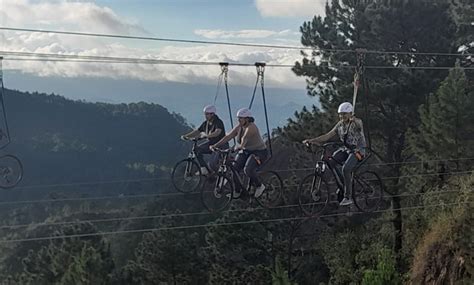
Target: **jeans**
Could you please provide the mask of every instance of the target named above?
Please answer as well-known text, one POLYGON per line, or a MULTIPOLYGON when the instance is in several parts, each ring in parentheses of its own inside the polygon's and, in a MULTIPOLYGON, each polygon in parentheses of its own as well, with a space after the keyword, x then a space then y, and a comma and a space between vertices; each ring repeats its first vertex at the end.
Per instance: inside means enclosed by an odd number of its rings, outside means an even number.
POLYGON ((342 165, 342 171, 344 182, 344 197, 349 199, 352 198, 352 173, 356 166, 358 165, 359 161, 353 152, 346 149, 340 149, 335 151, 332 156, 329 162, 332 168, 338 167, 338 165, 342 165))
POLYGON ((253 151, 243 150, 238 153, 234 162, 234 168, 239 172, 243 170, 245 174, 250 178, 250 183, 258 188, 262 183, 258 177, 257 172, 262 164, 267 160, 268 154, 267 150, 259 150, 253 151))
MULTIPOLYGON (((211 144, 208 142, 197 146, 195 150, 196 158, 198 161, 201 167, 206 167, 214 172, 217 171, 219 162, 220 155, 216 152, 212 152, 209 148, 211 144), (211 155, 207 164, 204 159, 204 158, 204 154, 209 154, 211 155)), ((226 144, 221 147, 224 148, 224 149, 230 147, 226 144)))

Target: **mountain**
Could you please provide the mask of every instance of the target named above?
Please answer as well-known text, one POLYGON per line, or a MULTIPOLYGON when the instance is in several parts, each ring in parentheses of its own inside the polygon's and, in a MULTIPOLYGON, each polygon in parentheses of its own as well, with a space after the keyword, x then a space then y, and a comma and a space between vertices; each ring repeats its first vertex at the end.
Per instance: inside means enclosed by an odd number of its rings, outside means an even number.
POLYGON ((57 183, 70 183, 164 176, 169 174, 169 170, 178 157, 185 156, 189 147, 178 139, 181 134, 189 130, 184 118, 176 114, 171 113, 161 105, 141 102, 124 104, 91 103, 67 99, 61 96, 36 93, 28 93, 6 89, 5 102, 12 142, 1 152, 17 155, 24 164, 24 179, 20 186, 57 183))
MULTIPOLYGON (((199 125, 203 119, 202 110, 203 106, 213 103, 216 92, 216 84, 193 84, 170 82, 154 82, 124 79, 92 78, 78 78, 40 77, 13 72, 5 74, 5 83, 7 87, 23 90, 41 90, 49 93, 62 94, 68 98, 76 100, 85 100, 89 102, 124 103, 141 102, 158 103, 172 112, 178 113, 193 125, 199 125)), ((295 111, 300 111, 303 106, 309 106, 320 103, 315 99, 308 96, 303 85, 301 89, 277 88, 268 85, 265 89, 269 121, 271 128, 287 124, 287 118, 292 117, 295 111)), ((229 89, 233 117, 239 108, 249 106, 253 88, 249 86, 233 85, 230 80, 229 89)), ((216 104, 221 117, 226 125, 230 126, 228 109, 223 86, 219 93, 216 104)), ((256 115, 256 120, 260 127, 264 127, 264 119, 262 98, 259 87, 255 100, 253 110, 256 115)))

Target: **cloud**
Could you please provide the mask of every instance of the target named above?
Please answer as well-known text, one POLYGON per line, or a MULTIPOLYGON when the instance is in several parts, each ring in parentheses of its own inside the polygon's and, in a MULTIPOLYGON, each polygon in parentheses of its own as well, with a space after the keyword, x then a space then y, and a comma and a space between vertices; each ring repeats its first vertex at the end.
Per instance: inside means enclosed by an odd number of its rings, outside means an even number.
POLYGON ((56 1, 9 0, 2 0, 0 13, 0 17, 3 25, 13 26, 34 27, 41 27, 45 28, 55 26, 60 26, 69 28, 73 27, 77 30, 82 31, 93 31, 99 33, 130 33, 137 32, 144 33, 145 31, 140 25, 117 15, 113 10, 107 7, 100 6, 91 2, 74 2, 62 0, 56 1))
MULTIPOLYGON (((209 45, 172 45, 153 48, 140 47, 135 41, 131 47, 129 42, 110 39, 70 36, 40 33, 0 32, 0 50, 45 53, 144 58, 195 61, 220 61, 253 63, 259 61, 276 64, 292 64, 301 57, 298 50, 252 48, 209 45)), ((41 2, 22 0, 15 1, 5 0, 1 12, 9 16, 2 25, 24 27, 36 27, 33 22, 41 22, 53 29, 57 29, 101 32, 126 33, 145 29, 124 19, 109 8, 100 6, 93 3, 58 1, 41 2), (55 22, 46 23, 53 18, 55 22)), ((4 68, 19 70, 24 73, 44 76, 65 77, 69 78, 80 77, 124 79, 135 79, 147 81, 167 81, 189 83, 202 83, 215 84, 220 70, 220 66, 187 66, 169 65, 90 63, 14 61, 5 60, 4 68)), ((267 68, 266 82, 271 86, 278 87, 300 88, 305 86, 304 80, 295 76, 289 68, 267 68)), ((230 66, 229 79, 232 84, 249 85, 254 84, 256 72, 254 67, 234 67, 230 66)), ((292 32, 287 30, 273 32, 275 37, 284 37, 292 32)), ((250 29, 251 32, 234 33, 241 36, 258 35, 250 29)), ((226 35, 233 34, 227 30, 226 35)))
POLYGON ((255 0, 255 4, 258 10, 262 16, 267 17, 311 17, 315 15, 324 15, 326 2, 322 0, 255 0))
POLYGON ((299 34, 294 32, 288 29, 279 31, 267 30, 259 30, 251 29, 234 31, 224 30, 215 30, 203 29, 199 29, 194 31, 195 34, 209 39, 229 39, 233 38, 242 39, 253 39, 274 37, 277 36, 281 37, 288 36, 294 36, 299 34))

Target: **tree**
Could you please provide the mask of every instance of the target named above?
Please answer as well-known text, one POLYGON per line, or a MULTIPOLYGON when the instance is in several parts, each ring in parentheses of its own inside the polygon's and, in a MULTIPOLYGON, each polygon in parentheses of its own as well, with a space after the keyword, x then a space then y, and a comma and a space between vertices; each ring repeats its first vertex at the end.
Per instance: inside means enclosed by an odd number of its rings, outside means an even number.
POLYGON ((136 258, 128 263, 122 271, 120 278, 120 284, 207 284, 207 263, 202 257, 201 251, 202 237, 198 232, 180 231, 164 231, 145 234, 135 253, 136 258))
MULTIPOLYGON (((68 238, 54 239, 47 245, 42 247, 37 251, 31 250, 23 261, 23 272, 19 277, 20 284, 109 284, 114 270, 114 263, 112 259, 109 244, 101 237, 91 237, 83 238, 68 238)), ((88 233, 92 233, 96 230, 89 224, 80 224, 66 227, 56 233, 58 236, 88 233)))
POLYGON ((362 285, 396 285, 401 284, 400 276, 395 267, 395 262, 391 250, 383 249, 379 255, 377 267, 375 270, 367 270, 364 274, 362 285))
POLYGON ((289 278, 288 277, 288 272, 284 270, 281 261, 277 258, 276 264, 275 265, 275 269, 272 273, 272 285, 298 285, 295 283, 291 282, 289 278))
MULTIPOLYGON (((446 76, 446 72, 441 70, 417 70, 409 68, 420 66, 454 66, 454 58, 436 55, 422 56, 415 52, 456 52, 457 48, 454 43, 456 39, 456 26, 449 13, 449 3, 445 1, 367 1, 333 0, 326 8, 326 17, 314 17, 312 21, 305 22, 300 29, 302 34, 301 41, 303 45, 314 48, 311 53, 302 53, 303 59, 295 64, 293 69, 296 74, 307 78, 307 88, 309 96, 318 96, 322 107, 322 111, 334 115, 338 104, 344 101, 352 101, 352 92, 353 70, 339 66, 358 64, 354 53, 331 51, 361 48, 380 51, 394 51, 394 54, 365 54, 365 65, 397 67, 402 69, 366 69, 364 73, 366 88, 370 85, 370 92, 363 92, 363 101, 370 115, 365 118, 365 125, 370 129, 374 143, 380 149, 386 162, 400 162, 407 159, 403 151, 406 147, 406 133, 409 128, 417 126, 419 119, 417 109, 425 100, 425 96, 435 90, 441 79, 446 76)), ((402 225, 401 202, 400 197, 393 197, 392 202, 394 210, 393 224, 394 228, 393 252, 398 253, 402 248, 402 225)), ((395 179, 388 185, 395 194, 403 189, 399 179, 395 179)), ((391 176, 401 176, 401 166, 395 164, 390 171, 391 176)), ((363 109, 360 101, 356 106, 357 114, 366 113, 357 111, 363 109)), ((397 258, 397 267, 402 266, 400 258, 397 258)))
MULTIPOLYGON (((420 106, 419 111, 421 123, 416 130, 409 135, 409 144, 411 149, 417 158, 422 160, 437 159, 455 159, 474 156, 474 150, 471 148, 474 143, 474 92, 468 88, 468 82, 464 72, 458 65, 452 69, 447 77, 441 84, 436 93, 430 96, 427 103, 420 106)), ((457 163, 458 169, 462 164, 462 162, 457 163)))

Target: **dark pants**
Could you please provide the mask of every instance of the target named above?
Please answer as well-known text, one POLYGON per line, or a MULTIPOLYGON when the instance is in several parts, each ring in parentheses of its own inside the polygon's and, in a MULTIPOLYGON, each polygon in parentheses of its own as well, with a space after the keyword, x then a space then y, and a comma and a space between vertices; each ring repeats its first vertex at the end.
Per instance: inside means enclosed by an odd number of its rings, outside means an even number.
POLYGON ((258 177, 257 172, 262 164, 267 160, 268 154, 267 150, 259 150, 253 151, 243 150, 238 153, 235 159, 234 164, 234 168, 239 172, 243 170, 245 174, 250 178, 250 183, 258 188, 262 183, 258 177))
MULTIPOLYGON (((211 144, 208 142, 197 146, 196 150, 195 148, 196 157, 201 167, 206 167, 211 170, 215 172, 218 168, 219 158, 219 153, 215 152, 213 152, 208 148, 211 144), (209 154, 211 155, 207 164, 204 159, 204 158, 204 154, 209 154)), ((227 143, 221 147, 225 149, 229 147, 227 143)))
POLYGON ((329 161, 331 167, 336 168, 340 165, 342 165, 342 171, 344 182, 344 198, 352 198, 352 173, 354 169, 358 164, 359 162, 354 153, 351 151, 344 149, 340 149, 335 151, 332 157, 329 161))

